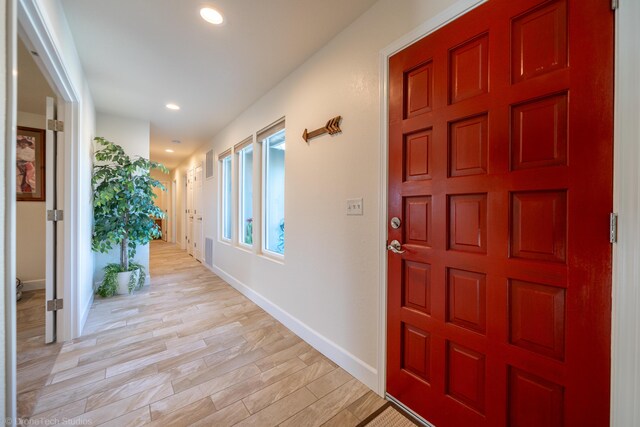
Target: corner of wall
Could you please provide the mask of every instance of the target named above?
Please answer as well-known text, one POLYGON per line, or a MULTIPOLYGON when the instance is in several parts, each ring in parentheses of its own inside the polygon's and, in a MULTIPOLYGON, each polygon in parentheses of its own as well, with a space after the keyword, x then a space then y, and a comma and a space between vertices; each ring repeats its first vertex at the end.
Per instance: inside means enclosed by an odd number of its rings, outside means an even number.
POLYGON ((87 302, 84 307, 82 312, 80 316, 79 328, 78 332, 78 336, 81 336, 82 334, 92 306, 94 301, 94 293, 92 292, 87 302))

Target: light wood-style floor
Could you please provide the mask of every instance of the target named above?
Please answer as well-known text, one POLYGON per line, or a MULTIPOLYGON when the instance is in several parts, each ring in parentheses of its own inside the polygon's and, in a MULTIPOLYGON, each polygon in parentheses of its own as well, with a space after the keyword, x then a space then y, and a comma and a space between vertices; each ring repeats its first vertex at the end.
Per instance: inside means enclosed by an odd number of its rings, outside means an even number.
POLYGON ((26 417, 33 413, 34 406, 41 389, 45 386, 62 345, 55 343, 48 345, 44 344, 45 336, 45 290, 40 290, 23 292, 21 300, 16 303, 16 338, 17 348, 16 352, 17 372, 17 413, 20 418, 26 417))
POLYGON ((44 382, 40 376, 40 370, 31 371, 24 366, 22 380, 39 384, 23 395, 22 414, 40 422, 67 419, 69 424, 102 425, 122 427, 143 425, 164 426, 355 426, 384 403, 382 399, 310 346, 257 306, 174 245, 153 241, 151 249, 152 285, 133 295, 104 299, 96 298, 82 337, 64 344, 44 382))

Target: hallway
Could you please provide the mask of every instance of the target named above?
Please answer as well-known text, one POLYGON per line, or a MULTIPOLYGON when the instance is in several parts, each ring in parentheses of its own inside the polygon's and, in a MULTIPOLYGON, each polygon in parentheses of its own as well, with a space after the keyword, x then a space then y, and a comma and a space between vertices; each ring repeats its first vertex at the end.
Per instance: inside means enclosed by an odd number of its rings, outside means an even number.
POLYGON ((96 298, 82 337, 64 344, 48 379, 34 405, 32 419, 70 419, 70 423, 90 423, 94 425, 130 426, 148 424, 162 426, 202 425, 207 426, 256 425, 317 426, 322 425, 355 426, 384 403, 382 399, 318 352, 175 245, 154 240, 150 252, 151 284, 135 294, 107 299, 96 298))

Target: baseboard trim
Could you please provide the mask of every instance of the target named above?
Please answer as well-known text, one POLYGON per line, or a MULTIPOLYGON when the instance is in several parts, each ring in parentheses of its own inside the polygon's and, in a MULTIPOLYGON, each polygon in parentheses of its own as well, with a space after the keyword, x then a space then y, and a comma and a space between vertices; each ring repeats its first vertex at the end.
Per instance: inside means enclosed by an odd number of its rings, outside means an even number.
POLYGON ((316 331, 269 300, 217 266, 210 266, 203 264, 213 272, 276 319, 317 350, 374 391, 378 389, 379 382, 377 370, 352 354, 348 351, 316 331))
POLYGON ((80 318, 80 323, 79 332, 78 336, 82 336, 84 328, 85 325, 89 315, 94 299, 95 292, 92 292, 87 304, 85 304, 84 310, 80 318))
POLYGON ((23 286, 23 291, 29 291, 45 289, 46 285, 46 283, 44 279, 39 279, 41 280, 37 280, 23 281, 21 282, 23 286))

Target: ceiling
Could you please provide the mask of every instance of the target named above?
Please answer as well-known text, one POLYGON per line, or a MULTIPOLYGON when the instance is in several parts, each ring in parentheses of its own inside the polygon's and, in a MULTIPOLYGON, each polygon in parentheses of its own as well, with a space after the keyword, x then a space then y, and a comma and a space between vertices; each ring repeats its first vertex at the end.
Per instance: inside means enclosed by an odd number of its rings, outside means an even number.
POLYGON ((26 112, 34 114, 45 115, 46 111, 46 96, 55 97, 54 93, 40 71, 33 58, 31 53, 27 50, 22 41, 18 39, 18 50, 17 54, 18 68, 18 76, 17 107, 18 111, 26 112))
POLYGON ((316 51, 370 7, 377 0, 219 0, 208 2, 192 0, 62 0, 97 110, 102 112, 151 121, 151 158, 173 168, 202 144, 210 140, 216 133, 301 64, 316 51), (204 6, 214 7, 223 14, 226 23, 214 27, 200 18, 199 9, 204 6), (166 103, 177 103, 181 111, 171 111, 165 108, 166 103), (166 148, 174 149, 176 153, 165 153, 166 148))

